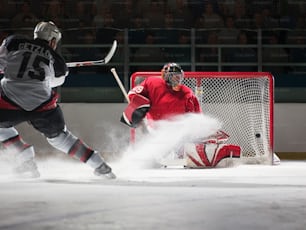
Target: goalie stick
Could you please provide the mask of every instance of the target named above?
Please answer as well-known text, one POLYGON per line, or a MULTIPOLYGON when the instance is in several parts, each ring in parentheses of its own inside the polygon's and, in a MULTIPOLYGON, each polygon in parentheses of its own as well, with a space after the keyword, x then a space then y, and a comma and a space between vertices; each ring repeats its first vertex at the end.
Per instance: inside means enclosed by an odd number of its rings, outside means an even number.
POLYGON ((116 50, 117 46, 117 42, 118 41, 114 40, 112 46, 107 55, 106 55, 104 59, 92 61, 86 61, 74 62, 70 62, 66 63, 68 67, 73 67, 90 66, 97 66, 106 64, 110 61, 114 54, 116 50))
POLYGON ((113 75, 121 90, 125 98, 128 103, 130 102, 127 92, 124 87, 117 73, 115 68, 111 68, 111 71, 113 75))

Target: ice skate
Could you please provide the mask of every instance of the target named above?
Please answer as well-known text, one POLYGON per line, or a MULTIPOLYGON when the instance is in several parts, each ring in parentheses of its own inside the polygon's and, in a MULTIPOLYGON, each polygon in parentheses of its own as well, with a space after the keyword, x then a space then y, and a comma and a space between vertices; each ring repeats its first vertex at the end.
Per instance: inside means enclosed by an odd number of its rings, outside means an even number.
POLYGON ((21 164, 14 169, 14 173, 19 177, 26 178, 36 178, 40 177, 40 173, 39 172, 36 164, 33 159, 32 159, 21 163, 21 164))
POLYGON ((97 176, 102 176, 108 179, 115 179, 116 177, 116 176, 112 171, 111 167, 109 167, 105 162, 103 163, 102 163, 99 167, 94 170, 94 174, 97 176))

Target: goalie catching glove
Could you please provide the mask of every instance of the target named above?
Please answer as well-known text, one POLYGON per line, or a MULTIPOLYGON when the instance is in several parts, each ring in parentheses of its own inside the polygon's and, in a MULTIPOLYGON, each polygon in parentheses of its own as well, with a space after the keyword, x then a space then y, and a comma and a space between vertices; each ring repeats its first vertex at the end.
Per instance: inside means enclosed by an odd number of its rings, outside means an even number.
POLYGON ((131 127, 136 128, 146 115, 150 107, 150 100, 147 98, 141 95, 135 94, 128 105, 125 109, 121 117, 120 121, 125 124, 131 127))

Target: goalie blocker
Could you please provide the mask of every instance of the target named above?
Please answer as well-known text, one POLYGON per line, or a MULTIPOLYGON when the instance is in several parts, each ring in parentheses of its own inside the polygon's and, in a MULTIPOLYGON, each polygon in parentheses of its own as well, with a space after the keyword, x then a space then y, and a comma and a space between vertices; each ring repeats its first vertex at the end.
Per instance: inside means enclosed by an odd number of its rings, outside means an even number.
POLYGON ((141 95, 135 94, 128 105, 125 109, 121 117, 120 121, 125 124, 131 127, 136 128, 146 115, 150 107, 150 100, 147 98, 141 95))

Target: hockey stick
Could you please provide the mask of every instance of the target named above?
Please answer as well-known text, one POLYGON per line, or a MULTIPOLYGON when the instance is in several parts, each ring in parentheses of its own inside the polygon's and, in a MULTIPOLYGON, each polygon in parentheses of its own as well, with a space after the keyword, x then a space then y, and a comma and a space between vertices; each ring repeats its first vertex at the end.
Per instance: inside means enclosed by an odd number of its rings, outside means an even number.
POLYGON ((116 50, 117 46, 117 42, 118 41, 114 40, 111 48, 108 53, 105 57, 104 59, 93 61, 89 61, 71 62, 65 64, 69 67, 73 67, 90 66, 97 66, 106 64, 110 61, 114 54, 116 50))
POLYGON ((127 92, 124 87, 117 73, 115 68, 111 68, 111 71, 113 75, 121 90, 125 98, 128 103, 130 102, 127 92))
MULTIPOLYGON (((127 92, 124 87, 117 73, 115 68, 111 68, 111 71, 121 90, 125 98, 128 103, 130 102, 127 92)), ((149 132, 147 127, 143 120, 139 123, 142 128, 142 130, 144 133, 148 133, 149 132)))
MULTIPOLYGON (((116 50, 117 46, 117 42, 118 41, 114 40, 113 44, 107 55, 106 55, 104 59, 93 61, 87 61, 73 62, 69 62, 65 64, 69 67, 73 67, 90 66, 97 66, 106 64, 110 61, 114 54, 116 50)), ((0 74, 2 74, 4 73, 1 69, 0 72, 0 74)))

